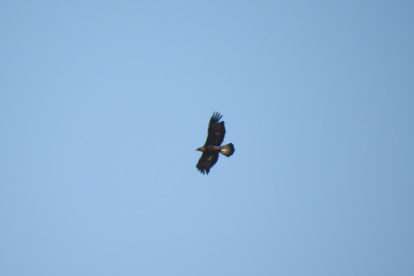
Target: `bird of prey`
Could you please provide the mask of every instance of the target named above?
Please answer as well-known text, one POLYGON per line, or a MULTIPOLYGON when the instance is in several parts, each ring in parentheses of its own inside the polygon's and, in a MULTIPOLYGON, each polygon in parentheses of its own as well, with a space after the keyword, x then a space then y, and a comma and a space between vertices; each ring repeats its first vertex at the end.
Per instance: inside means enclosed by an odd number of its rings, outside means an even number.
POLYGON ((222 117, 219 112, 214 112, 210 120, 208 128, 208 134, 207 139, 205 143, 202 147, 196 149, 196 151, 201 151, 203 152, 196 166, 199 171, 203 174, 207 173, 208 176, 210 169, 214 166, 218 159, 220 153, 228 157, 232 155, 235 151, 234 147, 232 143, 226 145, 220 146, 224 139, 225 133, 225 127, 223 121, 219 122, 222 117))

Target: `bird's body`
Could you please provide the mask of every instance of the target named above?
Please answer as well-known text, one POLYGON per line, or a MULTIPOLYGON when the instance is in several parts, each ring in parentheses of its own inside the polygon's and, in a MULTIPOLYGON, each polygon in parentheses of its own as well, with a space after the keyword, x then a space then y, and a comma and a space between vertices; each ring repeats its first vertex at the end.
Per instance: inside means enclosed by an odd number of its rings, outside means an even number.
POLYGON ((199 171, 203 174, 207 173, 208 174, 212 166, 217 162, 219 154, 220 153, 228 157, 232 155, 235 151, 234 147, 232 143, 222 146, 221 145, 224 139, 225 133, 224 121, 219 122, 222 116, 219 112, 215 112, 210 120, 208 131, 208 136, 206 142, 203 147, 198 148, 197 151, 202 151, 203 153, 196 166, 199 171))

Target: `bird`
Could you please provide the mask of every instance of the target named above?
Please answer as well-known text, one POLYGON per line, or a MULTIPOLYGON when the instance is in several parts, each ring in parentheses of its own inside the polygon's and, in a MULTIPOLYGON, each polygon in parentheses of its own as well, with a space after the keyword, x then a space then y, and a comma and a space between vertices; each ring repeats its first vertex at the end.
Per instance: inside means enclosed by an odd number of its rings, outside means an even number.
POLYGON ((211 168, 214 166, 218 159, 220 153, 228 157, 230 157, 235 151, 234 145, 231 143, 221 146, 220 146, 223 141, 226 132, 225 130, 224 121, 219 122, 222 117, 219 112, 214 112, 210 120, 208 128, 208 135, 204 146, 198 148, 195 150, 203 152, 196 166, 197 169, 203 174, 209 174, 211 168))

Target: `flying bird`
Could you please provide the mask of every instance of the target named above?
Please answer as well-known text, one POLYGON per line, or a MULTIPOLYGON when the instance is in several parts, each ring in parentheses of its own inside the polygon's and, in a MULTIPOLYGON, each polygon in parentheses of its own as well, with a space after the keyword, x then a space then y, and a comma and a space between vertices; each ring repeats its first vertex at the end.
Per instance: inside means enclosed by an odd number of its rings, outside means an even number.
POLYGON ((208 134, 207 139, 205 143, 202 147, 196 149, 196 151, 202 151, 203 153, 196 166, 197 168, 202 174, 209 173, 210 169, 214 166, 218 159, 220 153, 228 157, 232 155, 235 151, 234 147, 232 143, 226 145, 220 146, 224 139, 225 133, 225 127, 223 121, 219 122, 222 117, 219 112, 214 112, 210 120, 208 128, 208 134))

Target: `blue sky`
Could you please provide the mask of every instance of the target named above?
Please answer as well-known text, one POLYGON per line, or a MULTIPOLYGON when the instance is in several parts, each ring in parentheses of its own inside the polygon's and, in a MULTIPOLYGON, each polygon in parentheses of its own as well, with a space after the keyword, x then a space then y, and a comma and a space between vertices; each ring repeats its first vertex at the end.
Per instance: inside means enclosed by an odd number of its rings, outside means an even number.
POLYGON ((0 11, 1 46, 0 118, 2 151, 0 161, 0 274, 9 276, 32 275, 320 275, 414 275, 414 235, 414 124, 414 3, 410 1, 46 1, 3 1, 0 11), (221 112, 227 128, 225 143, 233 142, 237 151, 231 158, 221 157, 208 176, 202 175, 194 168, 201 154, 194 150, 205 142, 208 122, 214 110, 221 112))

